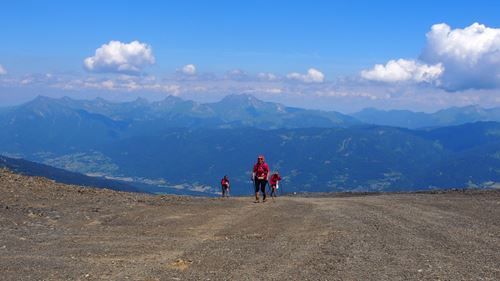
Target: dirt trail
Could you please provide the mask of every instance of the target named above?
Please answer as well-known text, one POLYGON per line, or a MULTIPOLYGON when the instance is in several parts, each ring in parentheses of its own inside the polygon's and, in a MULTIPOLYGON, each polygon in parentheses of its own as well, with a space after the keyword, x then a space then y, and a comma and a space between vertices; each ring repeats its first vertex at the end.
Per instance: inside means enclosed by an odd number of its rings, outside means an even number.
POLYGON ((231 198, 227 200, 164 196, 149 196, 60 185, 44 179, 25 177, 0 171, 0 279, 5 280, 500 280, 500 191, 433 194, 396 194, 355 197, 310 198, 282 197, 273 202, 254 204, 251 198, 231 198))

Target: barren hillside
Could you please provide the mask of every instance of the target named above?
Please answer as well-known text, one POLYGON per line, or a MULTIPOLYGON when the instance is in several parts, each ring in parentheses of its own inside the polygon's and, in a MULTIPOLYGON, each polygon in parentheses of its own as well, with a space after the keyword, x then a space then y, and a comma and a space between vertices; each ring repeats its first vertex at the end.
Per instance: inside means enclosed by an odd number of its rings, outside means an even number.
POLYGON ((0 275, 2 280, 500 280, 500 191, 472 191, 435 194, 392 194, 372 196, 329 197, 315 198, 283 197, 266 203, 254 204, 251 198, 214 199, 166 196, 153 196, 84 188, 59 184, 42 178, 25 177, 2 170, 0 174, 0 275))

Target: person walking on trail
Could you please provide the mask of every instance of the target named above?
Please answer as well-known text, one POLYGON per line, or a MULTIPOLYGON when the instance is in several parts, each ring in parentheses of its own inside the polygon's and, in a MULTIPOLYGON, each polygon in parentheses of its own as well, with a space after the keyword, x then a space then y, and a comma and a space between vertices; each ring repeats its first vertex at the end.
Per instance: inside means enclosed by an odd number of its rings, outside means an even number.
POLYGON ((253 168, 252 179, 254 181, 255 189, 255 203, 259 203, 259 189, 261 193, 262 191, 263 197, 263 202, 266 202, 266 187, 269 177, 269 167, 266 162, 265 164, 264 156, 260 155, 257 160, 257 162, 254 166, 253 168))
POLYGON ((221 182, 222 193, 222 197, 229 197, 230 183, 228 178, 226 174, 222 179, 221 182))
POLYGON ((277 192, 276 192, 279 187, 279 181, 282 179, 277 171, 271 175, 270 180, 271 193, 270 195, 272 198, 277 196, 277 192))

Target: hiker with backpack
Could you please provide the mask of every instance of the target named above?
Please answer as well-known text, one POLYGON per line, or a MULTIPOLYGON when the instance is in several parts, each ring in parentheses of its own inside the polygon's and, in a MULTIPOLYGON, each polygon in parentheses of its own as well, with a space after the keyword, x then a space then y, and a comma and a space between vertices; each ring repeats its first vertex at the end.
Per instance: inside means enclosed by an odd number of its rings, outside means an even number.
POLYGON ((221 182, 222 193, 222 197, 229 197, 229 193, 230 185, 229 180, 226 174, 222 179, 221 182))
POLYGON ((267 163, 265 163, 264 156, 260 155, 261 156, 258 156, 257 162, 254 166, 253 168, 252 179, 254 183, 255 189, 255 203, 259 203, 259 189, 263 194, 263 202, 266 202, 266 187, 269 177, 269 167, 267 163))
POLYGON ((272 198, 277 196, 277 192, 276 192, 279 187, 279 182, 281 179, 280 174, 279 176, 278 170, 271 175, 270 182, 271 193, 270 195, 272 198))

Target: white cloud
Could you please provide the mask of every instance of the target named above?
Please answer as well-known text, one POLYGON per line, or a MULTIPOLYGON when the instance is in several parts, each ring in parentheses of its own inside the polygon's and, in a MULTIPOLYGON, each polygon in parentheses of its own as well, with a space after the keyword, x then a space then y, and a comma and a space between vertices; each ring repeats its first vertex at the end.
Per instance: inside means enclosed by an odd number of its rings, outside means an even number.
POLYGON ((257 77, 261 80, 274 81, 278 79, 278 78, 275 74, 271 73, 270 73, 261 72, 257 74, 257 77))
POLYGON ((366 79, 391 83, 404 81, 423 82, 430 82, 448 91, 460 91, 468 89, 487 89, 500 87, 500 28, 492 28, 476 23, 462 29, 453 29, 445 23, 432 25, 430 32, 426 33, 427 39, 426 45, 418 60, 391 60, 385 65, 375 65, 372 69, 362 71, 360 76, 366 79))
POLYGON ((95 51, 95 55, 84 60, 84 65, 87 70, 94 72, 108 72, 127 73, 134 74, 140 72, 144 67, 155 63, 155 59, 151 47, 144 43, 137 41, 133 41, 129 43, 124 43, 117 41, 110 41, 108 44, 104 44, 95 51))
POLYGON ((433 25, 430 32, 427 35, 426 57, 430 59, 459 61, 465 64, 474 65, 483 60, 500 62, 500 29, 496 28, 490 28, 478 23, 475 23, 463 29, 456 29, 452 30, 447 24, 442 23, 433 25))
POLYGON ((228 71, 225 75, 225 79, 233 80, 238 81, 244 81, 249 80, 250 77, 249 74, 244 71, 240 69, 235 69, 228 71))
POLYGON ((268 94, 280 94, 284 93, 284 90, 282 88, 276 87, 262 87, 258 85, 254 85, 253 87, 246 87, 248 88, 243 90, 240 92, 251 94, 259 94, 263 93, 268 94))
POLYGON ((307 83, 320 83, 324 81, 324 74, 318 70, 314 69, 315 68, 310 68, 306 74, 301 74, 296 72, 290 73, 287 76, 288 80, 289 79, 300 81, 307 83))
POLYGON ((427 42, 423 53, 420 58, 426 62, 435 63, 441 63, 445 66, 446 70, 443 76, 443 87, 448 90, 461 90, 471 88, 494 88, 500 86, 500 28, 491 28, 481 24, 475 23, 463 29, 453 29, 445 23, 433 25, 431 29, 427 34, 427 42))
POLYGON ((197 70, 196 69, 195 65, 191 64, 186 64, 188 65, 183 66, 181 70, 182 73, 188 75, 195 75, 197 70))
POLYGON ((400 60, 391 60, 384 65, 380 64, 375 65, 371 70, 362 70, 361 75, 364 79, 391 83, 396 82, 404 82, 408 81, 417 82, 432 82, 437 80, 442 75, 444 68, 441 63, 430 65, 425 64, 412 60, 398 59, 400 60))
POLYGON ((0 66, 0 75, 4 75, 8 73, 7 72, 5 68, 1 65, 0 66))
POLYGON ((152 92, 161 92, 176 95, 178 95, 182 90, 180 85, 174 84, 169 81, 159 82, 152 76, 129 76, 107 77, 105 78, 93 76, 89 76, 84 78, 70 77, 62 80, 60 79, 54 80, 51 84, 50 80, 47 85, 51 87, 68 90, 86 90, 88 89, 123 92, 139 92, 143 91, 152 92))
POLYGON ((104 89, 113 89, 115 85, 115 83, 114 82, 110 80, 105 80, 107 81, 103 81, 101 84, 104 89))
POLYGON ((267 88, 262 90, 264 91, 262 92, 274 94, 279 94, 283 93, 283 89, 279 88, 267 88))

